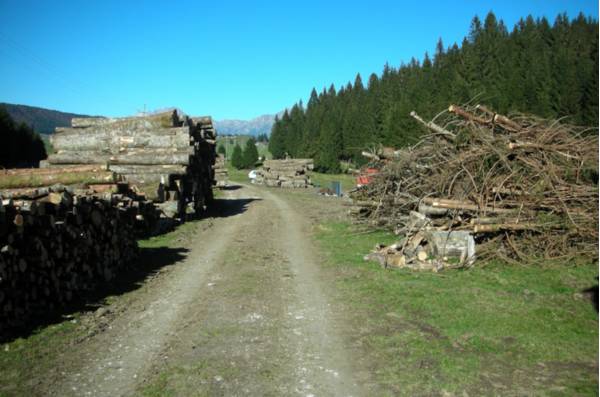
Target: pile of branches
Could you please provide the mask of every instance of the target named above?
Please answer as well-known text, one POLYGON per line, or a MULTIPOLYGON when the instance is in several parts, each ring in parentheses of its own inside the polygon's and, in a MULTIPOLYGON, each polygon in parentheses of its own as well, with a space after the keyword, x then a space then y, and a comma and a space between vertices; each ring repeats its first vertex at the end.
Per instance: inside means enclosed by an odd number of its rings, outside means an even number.
POLYGON ((576 257, 597 260, 598 254, 598 129, 569 125, 558 120, 548 120, 527 116, 505 117, 480 105, 460 107, 454 105, 427 123, 414 112, 410 115, 432 131, 414 145, 402 150, 385 150, 368 154, 380 169, 370 183, 351 194, 356 206, 352 211, 358 221, 369 225, 394 229, 399 234, 408 235, 412 233, 411 211, 426 215, 428 227, 438 230, 464 230, 473 234, 477 243, 477 256, 523 262, 553 259, 569 260, 576 257))

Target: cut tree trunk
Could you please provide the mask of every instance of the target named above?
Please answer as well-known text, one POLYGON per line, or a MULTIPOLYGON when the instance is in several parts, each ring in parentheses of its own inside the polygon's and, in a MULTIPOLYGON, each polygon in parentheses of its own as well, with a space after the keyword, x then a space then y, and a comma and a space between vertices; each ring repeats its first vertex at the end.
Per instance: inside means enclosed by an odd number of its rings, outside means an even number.
POLYGON ((184 149, 190 145, 189 127, 176 128, 158 129, 147 131, 135 131, 131 130, 123 131, 114 131, 90 129, 70 129, 53 134, 50 139, 55 151, 66 150, 72 151, 83 150, 104 150, 112 152, 125 148, 171 148, 184 149))
POLYGON ((146 129, 177 127, 180 125, 182 120, 176 111, 170 111, 152 115, 138 117, 116 118, 76 118, 72 119, 71 123, 73 127, 81 128, 94 127, 103 128, 103 127, 112 129, 119 128, 125 128, 145 130, 146 129))
POLYGON ((42 169, 43 172, 34 172, 32 171, 27 174, 18 174, 12 175, 8 174, 0 175, 0 189, 29 188, 54 185, 59 184, 65 185, 99 183, 113 183, 117 181, 117 177, 115 173, 110 171, 78 172, 66 172, 61 169, 42 169), (56 172, 47 172, 51 170, 56 172))
POLYGON ((513 209, 506 208, 484 207, 480 207, 477 205, 470 202, 455 200, 436 198, 427 197, 423 199, 424 203, 432 207, 439 208, 462 210, 479 212, 492 213, 513 213, 516 211, 513 209))
POLYGON ((93 151, 65 152, 54 153, 48 157, 48 161, 52 164, 125 164, 150 165, 156 164, 173 165, 188 165, 193 150, 184 150, 174 151, 170 149, 137 149, 115 155, 109 153, 105 153, 93 151))

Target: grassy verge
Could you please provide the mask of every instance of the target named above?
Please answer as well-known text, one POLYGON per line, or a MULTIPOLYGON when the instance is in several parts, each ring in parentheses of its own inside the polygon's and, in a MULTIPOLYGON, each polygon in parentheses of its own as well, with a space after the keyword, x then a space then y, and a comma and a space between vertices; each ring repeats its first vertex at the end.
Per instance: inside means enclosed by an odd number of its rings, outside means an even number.
POLYGON ((465 391, 470 395, 598 395, 598 315, 587 298, 580 291, 596 283, 597 265, 549 267, 518 267, 495 263, 465 271, 450 271, 439 274, 380 269, 378 265, 362 261, 362 257, 378 242, 391 242, 395 238, 387 233, 357 234, 345 223, 330 223, 321 226, 317 237, 327 257, 327 266, 339 275, 337 283, 345 301, 356 319, 356 338, 373 364, 376 381, 393 395, 432 395, 445 391, 459 394, 465 391))
POLYGON ((346 192, 351 189, 355 187, 356 183, 356 177, 352 175, 346 174, 326 174, 315 172, 311 172, 311 180, 315 186, 320 187, 328 188, 331 186, 331 182, 336 181, 341 183, 343 192, 346 192))
POLYGON ((239 170, 232 166, 230 162, 227 162, 228 178, 230 181, 235 182, 239 182, 248 183, 249 181, 248 174, 250 170, 244 170, 246 169, 239 170))
POLYGON ((32 334, 1 345, 0 356, 0 396, 12 396, 31 395, 43 378, 56 367, 57 357, 65 353, 80 334, 77 323, 80 313, 76 313, 68 320, 41 328, 32 334))

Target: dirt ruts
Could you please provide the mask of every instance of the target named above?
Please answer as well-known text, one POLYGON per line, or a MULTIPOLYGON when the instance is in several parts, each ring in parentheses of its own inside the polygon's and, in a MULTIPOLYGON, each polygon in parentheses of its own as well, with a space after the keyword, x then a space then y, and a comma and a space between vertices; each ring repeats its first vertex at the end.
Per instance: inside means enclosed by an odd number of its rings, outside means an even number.
POLYGON ((148 393, 182 395, 251 395, 356 396, 365 394, 355 376, 356 354, 343 338, 346 325, 326 279, 322 275, 315 246, 308 233, 308 225, 293 203, 287 201, 284 195, 264 189, 243 185, 239 188, 225 191, 221 214, 210 221, 214 224, 207 231, 200 228, 190 244, 187 257, 132 298, 101 332, 76 346, 73 351, 74 361, 50 389, 60 395, 120 396, 148 393))

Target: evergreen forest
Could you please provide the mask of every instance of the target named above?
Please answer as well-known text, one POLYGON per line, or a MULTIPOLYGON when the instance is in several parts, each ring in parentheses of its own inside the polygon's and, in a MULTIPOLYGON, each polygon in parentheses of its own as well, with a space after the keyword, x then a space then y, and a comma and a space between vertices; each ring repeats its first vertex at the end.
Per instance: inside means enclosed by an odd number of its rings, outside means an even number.
POLYGON ((16 124, 3 106, 0 106, 0 133, 3 143, 0 147, 0 167, 8 168, 29 167, 37 167, 40 160, 45 159, 47 156, 44 144, 40 136, 30 127, 24 123, 16 124))
POLYGON ((498 112, 508 114, 516 112, 551 118, 564 118, 570 123, 592 126, 598 126, 598 21, 581 14, 572 20, 565 14, 558 15, 552 24, 545 18, 535 19, 531 16, 519 20, 511 30, 491 12, 482 20, 477 16, 473 18, 468 34, 461 43, 446 47, 440 38, 433 55, 425 53, 422 60, 412 59, 396 68, 386 64, 381 74, 371 74, 365 83, 360 74, 345 86, 337 88, 333 85, 318 92, 313 88, 306 106, 300 101, 287 110, 273 125, 268 148, 276 159, 287 156, 315 158, 316 169, 327 172, 340 172, 340 160, 350 161, 359 165, 365 161, 360 154, 362 150, 379 145, 399 148, 416 142, 424 129, 408 115, 413 110, 426 119, 430 119, 453 103, 460 104, 470 102, 481 103, 498 112))

